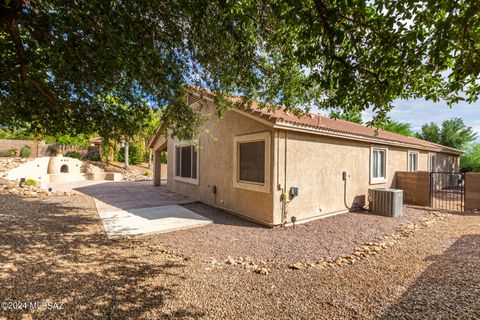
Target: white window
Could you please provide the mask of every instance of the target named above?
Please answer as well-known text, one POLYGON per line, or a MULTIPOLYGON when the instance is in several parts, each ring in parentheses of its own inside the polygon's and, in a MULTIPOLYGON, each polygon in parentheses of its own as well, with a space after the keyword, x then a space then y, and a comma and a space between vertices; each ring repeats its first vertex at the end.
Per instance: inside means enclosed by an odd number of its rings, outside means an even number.
POLYGON ((418 169, 418 152, 409 151, 408 154, 408 171, 411 172, 416 172, 418 169))
POLYGON ((434 172, 436 169, 436 154, 432 153, 430 153, 429 156, 429 170, 430 172, 434 172))
POLYGON ((194 145, 190 144, 183 143, 179 143, 175 145, 175 180, 189 183, 198 184, 198 154, 197 149, 194 145))
POLYGON ((234 138, 234 187, 263 192, 270 192, 270 133, 268 132, 238 136, 234 138))
POLYGON ((386 181, 386 174, 387 154, 387 148, 379 148, 375 147, 371 149, 371 183, 382 183, 386 181))

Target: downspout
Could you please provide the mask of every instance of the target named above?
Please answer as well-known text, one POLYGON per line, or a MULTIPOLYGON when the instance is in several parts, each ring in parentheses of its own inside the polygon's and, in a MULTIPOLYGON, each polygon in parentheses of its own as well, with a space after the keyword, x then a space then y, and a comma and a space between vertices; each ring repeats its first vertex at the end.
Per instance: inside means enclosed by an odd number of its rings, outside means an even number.
POLYGON ((280 178, 280 160, 279 162, 280 156, 280 143, 279 145, 280 139, 280 130, 276 130, 277 135, 276 138, 276 153, 277 151, 276 158, 277 159, 276 162, 277 166, 276 167, 276 177, 277 187, 276 185, 277 190, 281 189, 280 178))
POLYGON ((284 132, 284 184, 282 190, 282 219, 282 223, 284 227, 287 222, 286 220, 287 218, 287 205, 288 201, 287 196, 288 198, 287 191, 287 147, 288 133, 286 129, 284 132))

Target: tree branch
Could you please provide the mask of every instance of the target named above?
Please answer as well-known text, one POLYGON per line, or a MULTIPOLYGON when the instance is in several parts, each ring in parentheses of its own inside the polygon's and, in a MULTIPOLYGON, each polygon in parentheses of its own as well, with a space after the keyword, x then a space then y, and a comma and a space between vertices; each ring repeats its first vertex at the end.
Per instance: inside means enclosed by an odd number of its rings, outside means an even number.
MULTIPOLYGON (((232 24, 231 24, 229 20, 227 23, 227 30, 229 33, 234 39, 234 40, 238 40, 238 36, 232 24)), ((221 9, 224 11, 228 10, 227 9, 226 2, 225 0, 219 0, 219 4, 221 9)))
POLYGON ((19 65, 19 71, 22 82, 27 82, 44 97, 46 98, 49 103, 50 107, 55 111, 59 111, 59 107, 57 102, 53 96, 36 80, 29 76, 28 72, 26 55, 25 48, 22 41, 16 17, 12 15, 9 21, 4 24, 10 35, 12 40, 15 45, 16 53, 19 65))

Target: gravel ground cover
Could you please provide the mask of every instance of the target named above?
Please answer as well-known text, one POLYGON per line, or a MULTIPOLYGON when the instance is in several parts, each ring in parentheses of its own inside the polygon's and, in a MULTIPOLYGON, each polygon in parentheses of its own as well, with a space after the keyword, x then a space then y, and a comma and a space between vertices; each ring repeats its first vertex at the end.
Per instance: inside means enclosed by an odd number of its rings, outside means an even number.
POLYGON ((480 215, 474 214, 439 216, 426 222, 422 217, 427 211, 409 208, 404 219, 394 222, 381 222, 379 217, 351 214, 329 218, 292 229, 269 230, 231 217, 199 204, 186 206, 207 215, 216 216, 215 225, 183 232, 115 240, 106 239, 91 198, 82 195, 58 196, 41 199, 4 195, 0 199, 0 301, 47 301, 63 303, 61 310, 0 310, 0 318, 79 319, 87 318, 162 319, 394 319, 474 319, 480 317, 479 287, 480 279, 480 215), (398 232, 402 235, 395 243, 378 253, 345 265, 329 268, 303 268, 295 271, 286 264, 299 260, 313 260, 320 256, 343 254, 359 244, 346 244, 361 236, 360 243, 380 236, 384 233, 398 232), (261 275, 233 264, 225 264, 218 268, 210 268, 211 258, 236 257, 249 254, 254 259, 290 259, 284 263, 274 264, 269 275, 261 275), (417 220, 419 228, 411 227, 409 233, 398 229, 401 224, 415 226, 417 220), (359 231, 376 223, 376 231, 359 231), (340 235, 335 234, 342 230, 336 224, 348 230, 340 235), (345 224, 357 224, 356 229, 345 224), (239 240, 227 241, 230 236, 239 240), (314 244, 316 238, 325 239, 314 244))
POLYGON ((354 212, 321 219, 304 224, 299 224, 292 228, 278 228, 270 229, 245 220, 223 211, 200 203, 184 205, 184 207, 212 220, 213 224, 193 231, 189 230, 166 234, 161 234, 150 237, 149 241, 161 244, 171 249, 189 253, 195 257, 206 261, 217 260, 223 260, 229 257, 251 257, 258 260, 273 260, 278 263, 289 264, 299 261, 313 262, 323 259, 333 259, 339 256, 353 252, 354 248, 367 242, 379 240, 382 236, 392 234, 405 224, 418 222, 426 215, 423 210, 405 207, 403 216, 395 219, 368 214, 364 212, 354 212))

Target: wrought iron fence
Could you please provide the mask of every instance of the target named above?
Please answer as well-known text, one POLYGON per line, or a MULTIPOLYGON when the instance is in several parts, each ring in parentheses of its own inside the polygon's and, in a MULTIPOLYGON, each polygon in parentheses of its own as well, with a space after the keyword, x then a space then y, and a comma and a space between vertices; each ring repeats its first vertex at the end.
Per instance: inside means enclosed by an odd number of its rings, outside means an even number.
POLYGON ((464 211, 465 193, 465 176, 463 173, 447 172, 430 172, 430 197, 431 207, 444 210, 459 211, 464 211))

